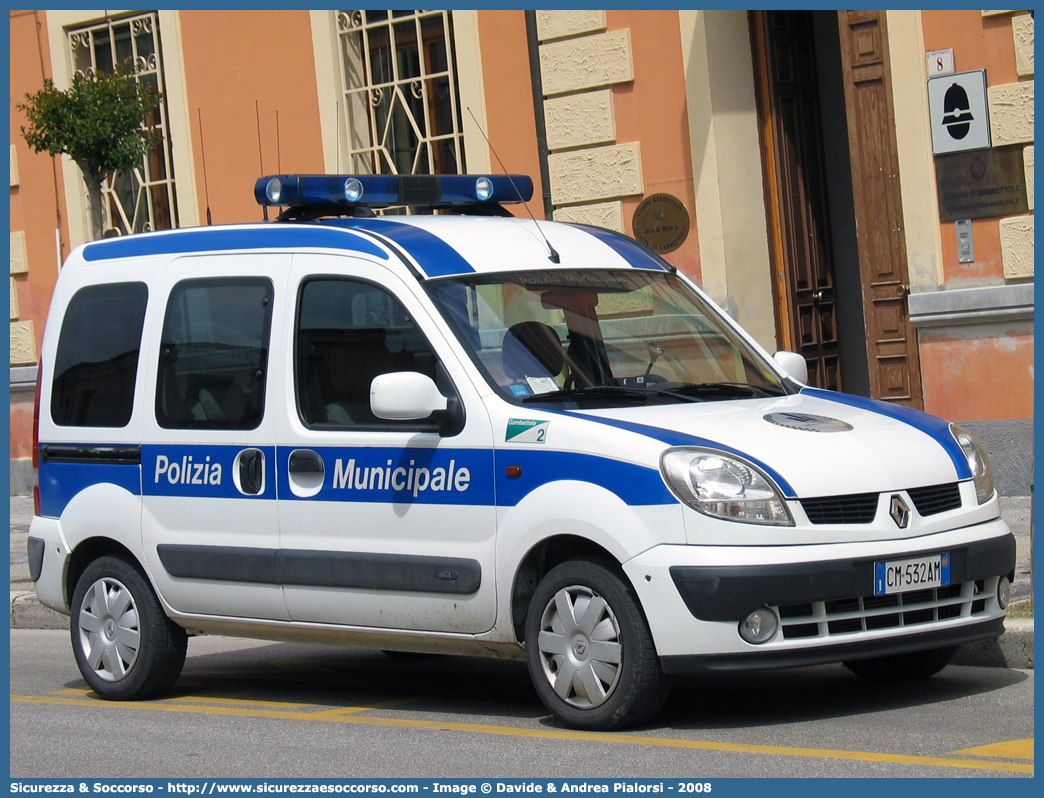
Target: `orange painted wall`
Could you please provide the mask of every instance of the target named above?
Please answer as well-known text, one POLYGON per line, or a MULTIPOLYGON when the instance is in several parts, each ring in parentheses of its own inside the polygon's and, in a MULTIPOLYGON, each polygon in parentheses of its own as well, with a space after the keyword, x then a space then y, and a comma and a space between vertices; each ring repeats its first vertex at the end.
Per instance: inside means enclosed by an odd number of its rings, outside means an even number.
POLYGON ((698 232, 696 228, 694 186, 691 161, 685 85, 678 11, 674 10, 652 11, 608 10, 606 14, 608 30, 630 29, 634 75, 634 82, 613 87, 617 141, 621 143, 640 141, 645 195, 623 198, 623 213, 626 233, 632 234, 631 222, 635 210, 644 197, 657 193, 669 193, 682 200, 689 212, 691 226, 689 236, 679 249, 664 257, 697 282, 701 282, 698 232))
POLYGON ((62 241, 61 260, 69 255, 68 233, 61 160, 45 153, 35 154, 25 142, 20 131, 27 123, 24 114, 14 106, 25 101, 25 96, 43 89, 43 80, 51 76, 45 12, 15 11, 10 16, 10 142, 15 146, 19 185, 10 189, 10 231, 25 231, 28 273, 16 275, 20 319, 34 321, 38 350, 42 339, 46 316, 57 275, 59 258, 55 230, 60 228, 62 241))
MULTIPOLYGON (((985 68, 989 87, 1019 82, 1015 60, 1010 14, 983 18, 980 10, 932 10, 921 12, 925 51, 953 49, 956 69, 960 73, 985 68)), ((999 222, 997 218, 973 220, 972 227, 976 261, 968 264, 958 263, 955 223, 942 223, 941 228, 945 282, 949 287, 959 287, 963 281, 977 281, 979 285, 987 278, 1004 278, 999 236, 999 222)))
POLYGON ((184 71, 196 176, 195 189, 201 223, 206 224, 207 193, 214 224, 260 221, 263 213, 252 197, 254 181, 264 173, 324 173, 312 37, 308 11, 200 11, 180 11, 184 71), (207 176, 204 181, 204 150, 207 176))
MULTIPOLYGON (((28 273, 15 275, 19 320, 33 320, 38 353, 42 342, 47 312, 58 272, 58 262, 69 254, 67 219, 61 161, 45 153, 35 154, 25 142, 19 129, 26 124, 25 115, 14 106, 25 101, 25 95, 34 93, 43 88, 43 80, 52 76, 46 25, 46 11, 13 11, 10 15, 10 142, 15 148, 19 184, 10 189, 10 232, 25 232, 28 273), (55 229, 60 231, 62 244, 60 253, 56 240, 55 229)), ((11 459, 30 458, 32 447, 33 392, 18 392, 10 396, 10 455, 11 459)))
POLYGON ((1033 418, 1034 335, 1030 323, 1022 323, 991 337, 967 340, 921 330, 919 346, 922 373, 931 377, 924 380, 924 398, 926 411, 952 421, 970 421, 1033 418))
MULTIPOLYGON (((544 218, 543 191, 538 148, 525 19, 525 12, 517 10, 484 10, 477 13, 488 129, 486 134, 508 173, 529 175, 534 181, 534 193, 529 205, 531 213, 538 219, 544 218)), ((465 109, 462 117, 465 130, 473 131, 474 122, 465 109)), ((490 156, 493 172, 498 173, 502 170, 496 156, 491 151, 490 156)), ((508 208, 516 216, 528 216, 523 208, 508 208)))

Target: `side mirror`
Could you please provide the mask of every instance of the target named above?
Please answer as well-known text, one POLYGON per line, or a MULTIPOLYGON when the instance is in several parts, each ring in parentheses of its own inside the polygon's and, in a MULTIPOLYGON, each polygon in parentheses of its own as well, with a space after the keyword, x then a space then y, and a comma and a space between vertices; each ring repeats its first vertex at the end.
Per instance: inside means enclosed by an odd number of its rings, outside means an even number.
POLYGON ((777 351, 773 358, 777 365, 781 367, 786 374, 798 383, 807 384, 808 377, 807 364, 804 357, 798 353, 787 351, 777 351))
POLYGON ((376 417, 389 420, 422 420, 430 418, 438 422, 440 436, 450 436, 459 433, 463 427, 464 412, 457 396, 445 397, 431 378, 418 372, 392 372, 375 377, 371 383, 370 392, 370 409, 376 417))

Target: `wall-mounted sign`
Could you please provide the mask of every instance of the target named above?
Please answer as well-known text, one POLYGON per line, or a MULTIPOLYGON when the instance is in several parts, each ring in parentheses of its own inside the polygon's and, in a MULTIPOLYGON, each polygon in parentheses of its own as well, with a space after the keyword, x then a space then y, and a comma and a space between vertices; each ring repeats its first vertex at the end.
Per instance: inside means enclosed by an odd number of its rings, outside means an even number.
POLYGON ((928 83, 928 95, 934 155, 987 148, 991 143, 989 125, 985 69, 968 72, 929 78, 928 83))
POLYGON ((1013 145, 971 152, 949 154, 936 157, 935 162, 941 221, 945 222, 1020 214, 1028 211, 1028 198, 1026 186, 1023 145, 1013 145))
POLYGON ((690 221, 688 212, 681 200, 669 194, 661 193, 649 196, 638 205, 631 220, 634 238, 657 254, 662 254, 674 251, 686 240, 690 229, 690 221))
POLYGON ((926 52, 926 60, 927 74, 931 76, 951 74, 955 72, 955 62, 953 48, 926 52))

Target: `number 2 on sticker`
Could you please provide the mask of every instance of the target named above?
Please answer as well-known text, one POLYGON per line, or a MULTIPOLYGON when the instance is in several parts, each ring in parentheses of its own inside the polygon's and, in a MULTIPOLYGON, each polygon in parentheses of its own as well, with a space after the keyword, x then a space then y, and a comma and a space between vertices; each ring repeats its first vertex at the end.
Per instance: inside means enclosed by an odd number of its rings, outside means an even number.
POLYGON ((536 437, 537 442, 544 442, 546 432, 546 428, 540 428, 537 432, 537 439, 536 437))

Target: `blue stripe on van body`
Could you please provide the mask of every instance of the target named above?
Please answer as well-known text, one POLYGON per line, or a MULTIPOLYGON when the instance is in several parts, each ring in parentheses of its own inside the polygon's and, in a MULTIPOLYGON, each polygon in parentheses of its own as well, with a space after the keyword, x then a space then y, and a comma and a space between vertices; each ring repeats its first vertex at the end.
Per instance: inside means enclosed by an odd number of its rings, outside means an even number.
POLYGON ((574 411, 541 408, 544 412, 559 413, 577 419, 581 419, 636 433, 662 442, 671 446, 693 446, 712 449, 740 457, 755 465, 772 479, 786 498, 797 498, 796 492, 783 476, 771 466, 744 452, 716 441, 668 429, 614 419, 588 415, 574 411))
POLYGON ((276 499, 275 460, 275 448, 270 446, 252 446, 248 444, 214 445, 180 445, 153 444, 141 446, 142 494, 149 496, 167 496, 230 499, 265 499, 272 500, 276 499), (247 449, 257 449, 264 453, 264 490, 258 494, 245 494, 236 487, 233 471, 237 455, 247 449))
POLYGON ((58 517, 78 492, 97 484, 112 483, 135 495, 196 498, 283 500, 513 507, 538 487, 560 481, 577 481, 596 485, 613 493, 630 506, 677 504, 657 469, 583 453, 530 449, 475 449, 347 447, 312 447, 324 461, 323 487, 313 496, 297 496, 291 488, 288 469, 289 455, 299 447, 251 447, 247 445, 152 445, 142 446, 141 465, 47 462, 40 467, 41 507, 44 515, 58 517), (233 469, 238 453, 249 448, 258 448, 265 454, 265 489, 258 495, 243 494, 235 485, 233 469), (506 465, 519 465, 523 470, 520 478, 506 477, 506 465))
POLYGON ((249 228, 221 226, 151 234, 134 235, 88 243, 83 250, 84 260, 91 262, 110 259, 167 254, 195 254, 219 251, 277 248, 284 249, 327 248, 358 252, 388 260, 389 254, 369 239, 356 235, 347 235, 316 224, 290 224, 274 223, 268 226, 249 228))
POLYGON ((635 241, 625 236, 604 229, 582 225, 571 225, 591 235, 611 248, 634 268, 662 271, 671 271, 668 265, 661 262, 635 241))
POLYGON ((433 278, 467 274, 473 274, 476 270, 463 256, 441 238, 426 230, 409 224, 381 219, 365 219, 339 220, 329 223, 333 226, 370 231, 386 237, 402 248, 412 256, 428 278, 433 278))
POLYGON ((800 390, 801 394, 853 407, 882 415, 904 423, 930 436, 946 451, 954 465, 959 479, 970 479, 972 475, 967 458, 951 433, 949 422, 918 410, 878 400, 814 388, 805 387, 800 390))
POLYGON ((141 496, 141 484, 140 467, 135 464, 119 464, 96 462, 58 462, 41 460, 38 472, 41 516, 59 518, 68 504, 82 491, 96 484, 108 483, 122 488, 133 495, 141 496))
POLYGON ((521 448, 517 449, 497 449, 496 457, 497 504, 502 507, 516 506, 531 492, 545 485, 560 481, 572 481, 596 485, 613 493, 629 506, 672 505, 679 503, 666 486, 658 469, 586 454, 521 448), (521 476, 514 478, 507 477, 505 470, 509 464, 521 467, 521 476))
POLYGON ((421 504, 491 506, 495 503, 493 479, 493 452, 489 449, 459 449, 423 447, 298 447, 280 446, 277 450, 280 499, 296 501, 331 501, 400 504, 421 504), (291 488, 288 466, 291 453, 300 448, 315 452, 322 458, 324 471, 322 488, 313 496, 297 496, 291 488))

